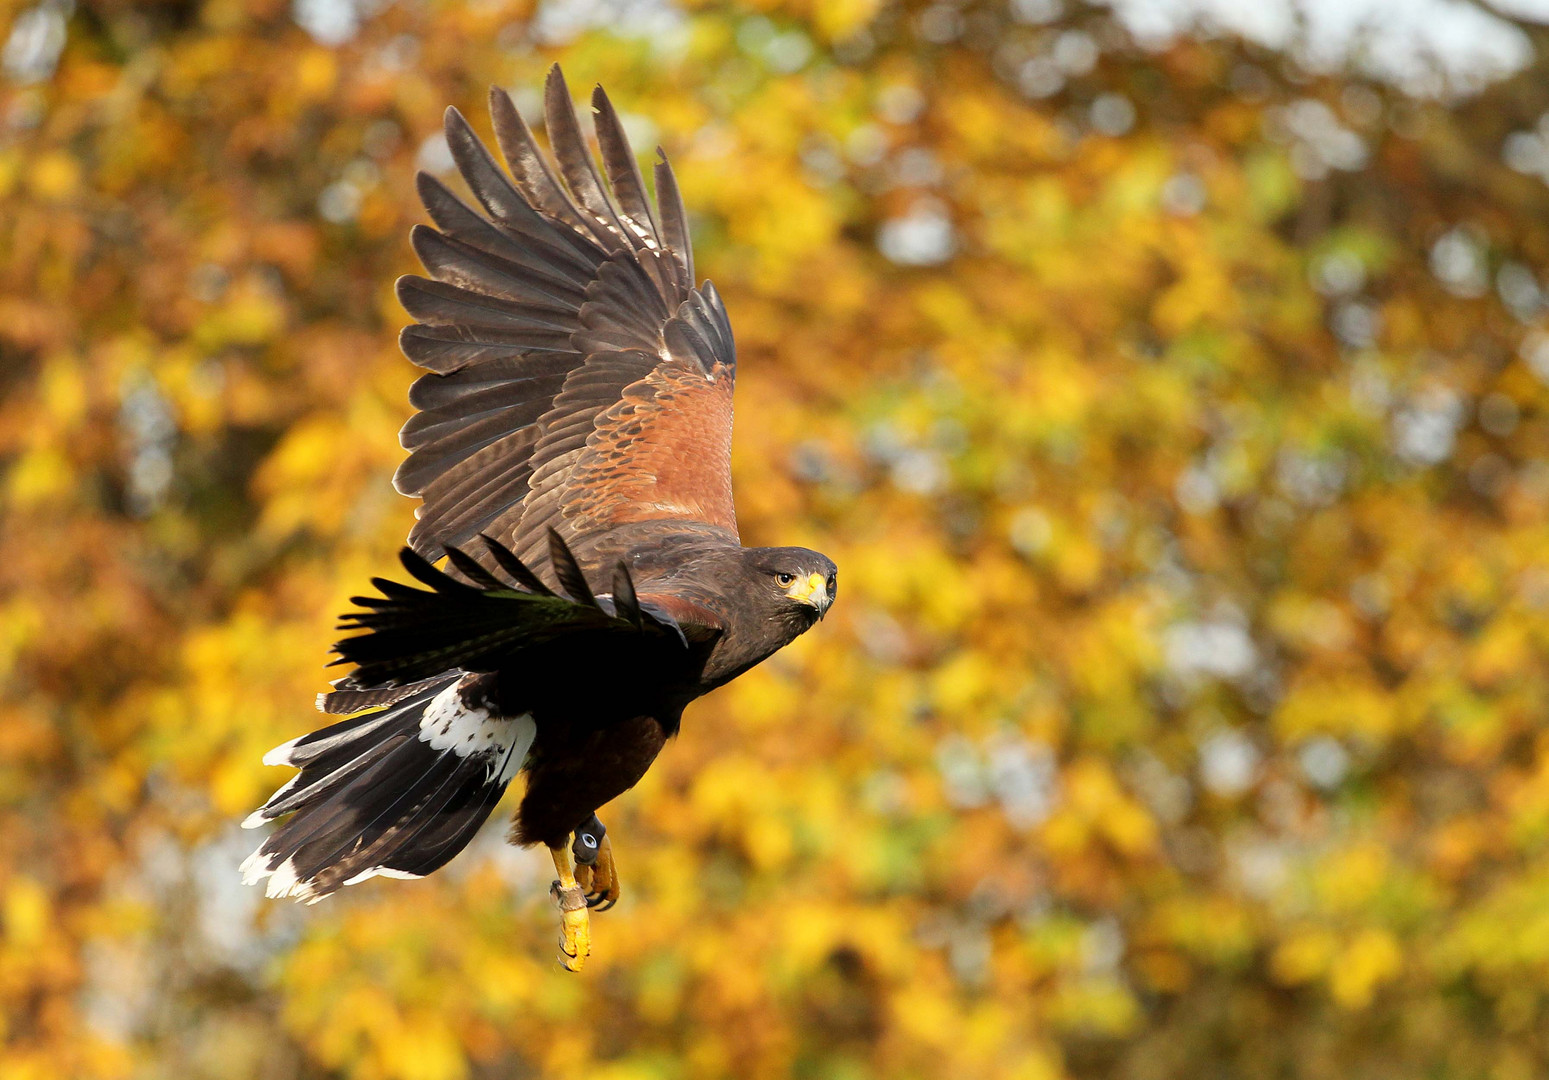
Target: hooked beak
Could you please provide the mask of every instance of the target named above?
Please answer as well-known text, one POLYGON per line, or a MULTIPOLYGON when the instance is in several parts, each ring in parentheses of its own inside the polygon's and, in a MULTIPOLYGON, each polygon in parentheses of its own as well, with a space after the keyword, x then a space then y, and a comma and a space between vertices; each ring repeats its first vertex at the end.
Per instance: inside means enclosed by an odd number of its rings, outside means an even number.
POLYGON ((806 579, 796 581, 786 593, 789 598, 809 604, 816 608, 820 618, 824 616, 832 601, 828 591, 825 576, 813 572, 806 579))

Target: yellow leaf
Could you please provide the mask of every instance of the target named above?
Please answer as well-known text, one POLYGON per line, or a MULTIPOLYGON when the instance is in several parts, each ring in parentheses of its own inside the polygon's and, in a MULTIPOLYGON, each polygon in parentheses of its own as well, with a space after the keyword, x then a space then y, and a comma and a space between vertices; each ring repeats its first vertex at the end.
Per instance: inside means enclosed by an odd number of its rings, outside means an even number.
POLYGON ((1369 1005, 1380 984, 1391 980, 1402 968, 1403 954, 1396 940, 1385 930, 1369 929, 1360 933, 1333 962, 1329 976, 1331 993, 1335 1001, 1348 1008, 1362 1008, 1369 1005))

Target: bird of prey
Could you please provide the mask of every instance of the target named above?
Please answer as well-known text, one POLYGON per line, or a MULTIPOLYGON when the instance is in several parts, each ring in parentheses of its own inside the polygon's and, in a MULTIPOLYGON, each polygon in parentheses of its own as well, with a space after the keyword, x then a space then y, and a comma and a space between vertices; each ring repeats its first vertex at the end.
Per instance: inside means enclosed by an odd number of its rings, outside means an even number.
POLYGON ((696 286, 686 213, 670 166, 658 150, 654 206, 617 114, 599 86, 591 98, 602 171, 598 171, 557 65, 546 79, 544 118, 552 165, 506 93, 492 89, 489 106, 506 173, 454 108, 445 114, 446 141, 476 208, 422 172, 418 190, 435 227, 415 226, 411 241, 429 276, 400 278, 397 295, 415 321, 400 334, 403 353, 427 372, 413 384, 396 489, 423 500, 400 560, 419 587, 374 578, 377 595, 354 598, 335 662, 356 665, 318 705, 345 718, 272 750, 263 761, 300 770, 243 824, 251 827, 288 817, 242 865, 248 883, 266 882, 266 895, 314 901, 373 876, 418 878, 438 869, 466 846, 518 772, 527 782, 509 837, 516 845, 547 845, 559 876, 552 891, 562 914, 561 963, 578 971, 590 952, 589 908, 611 906, 620 894, 612 847, 595 811, 638 782, 678 726, 686 704, 745 672, 813 626, 835 601, 836 564, 818 552, 796 547, 746 548, 739 541, 729 477, 735 349, 723 301, 708 281, 696 286))

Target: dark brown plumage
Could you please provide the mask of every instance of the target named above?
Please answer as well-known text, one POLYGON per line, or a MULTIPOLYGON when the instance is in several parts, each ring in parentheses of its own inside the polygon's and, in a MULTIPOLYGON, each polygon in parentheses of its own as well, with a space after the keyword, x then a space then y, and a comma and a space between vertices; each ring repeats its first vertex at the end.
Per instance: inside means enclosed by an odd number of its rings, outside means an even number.
MULTIPOLYGON (((549 845, 564 878, 561 850, 602 839, 594 811, 638 781, 678 725, 685 705, 763 660, 814 624, 834 600, 835 568, 822 554, 798 548, 743 549, 738 539, 729 471, 736 352, 725 310, 712 284, 695 287, 686 213, 665 157, 656 164, 654 206, 615 112, 599 87, 592 99, 602 174, 587 149, 558 68, 545 86, 545 124, 557 175, 504 92, 491 92, 491 113, 509 178, 454 109, 446 115, 447 140, 478 211, 423 173, 418 185, 435 227, 415 227, 411 240, 429 276, 401 278, 398 296, 415 321, 400 337, 405 355, 429 372, 414 384, 397 489, 424 500, 402 561, 419 588, 377 578, 377 596, 357 597, 336 652, 356 668, 319 701, 324 712, 355 714, 273 751, 265 760, 301 769, 247 824, 293 815, 244 864, 249 881, 268 879, 268 893, 314 899, 370 875, 423 876, 465 847, 518 770, 528 777, 512 840, 549 845)), ((574 905, 561 895, 570 941, 574 905)))

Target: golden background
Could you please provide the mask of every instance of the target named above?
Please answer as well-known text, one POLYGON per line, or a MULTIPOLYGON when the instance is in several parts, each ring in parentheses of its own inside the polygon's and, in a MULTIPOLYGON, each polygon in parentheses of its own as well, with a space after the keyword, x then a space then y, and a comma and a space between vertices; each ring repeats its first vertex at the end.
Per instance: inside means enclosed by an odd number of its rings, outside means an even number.
POLYGON ((1419 97, 1351 70, 1316 72, 1226 35, 1136 42, 1107 8, 1059 2, 660 4, 449 2, 49 0, 0 10, 0 476, 0 1075, 9 1078, 902 1078, 1530 1078, 1549 1074, 1549 317, 1549 61, 1464 94, 1419 97), (697 705, 644 783, 605 811, 624 875, 624 902, 594 922, 596 954, 579 978, 557 969, 547 855, 504 848, 494 825, 452 866, 424 882, 372 881, 313 908, 264 901, 234 870, 257 839, 234 826, 286 776, 259 757, 312 725, 334 618, 373 573, 392 573, 414 506, 390 489, 413 370, 395 348, 417 168, 447 171, 440 112, 454 103, 487 135, 486 87, 508 86, 531 117, 545 67, 558 59, 578 96, 603 81, 642 153, 667 148, 694 219, 698 268, 724 292, 740 348, 735 487, 744 541, 819 547, 840 564, 840 600, 828 621, 758 670, 697 705))

